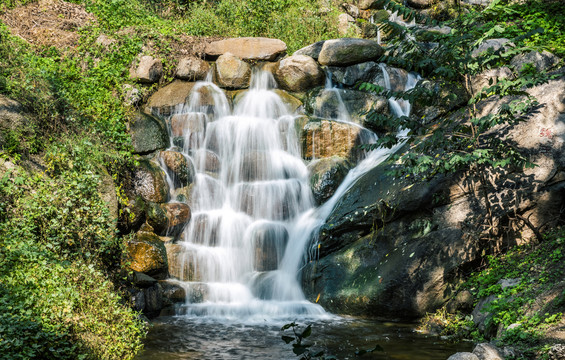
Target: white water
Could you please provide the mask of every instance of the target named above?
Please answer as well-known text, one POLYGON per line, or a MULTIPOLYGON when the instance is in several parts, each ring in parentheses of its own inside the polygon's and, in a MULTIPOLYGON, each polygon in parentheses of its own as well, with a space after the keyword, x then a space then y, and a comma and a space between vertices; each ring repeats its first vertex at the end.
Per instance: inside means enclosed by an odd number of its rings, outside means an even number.
MULTIPOLYGON (((312 235, 324 222, 339 199, 354 183, 358 178, 383 161, 402 144, 393 149, 378 149, 370 152, 348 175, 332 198, 320 208, 315 209, 308 183, 308 171, 301 157, 299 143, 294 127, 295 117, 274 91, 275 82, 268 72, 254 72, 252 86, 231 110, 223 91, 209 81, 197 83, 193 90, 188 106, 177 108, 177 116, 184 116, 185 121, 183 153, 193 161, 197 172, 191 200, 192 220, 183 233, 182 244, 181 284, 189 293, 200 290, 204 301, 188 302, 181 310, 182 314, 215 318, 259 321, 288 318, 298 315, 302 317, 329 317, 320 306, 306 301, 300 286, 298 277, 307 245, 312 235), (220 163, 219 169, 211 169, 210 159, 220 163)), ((390 105, 397 116, 409 114, 409 104, 391 98, 390 105)), ((351 122, 340 97, 342 107, 336 120, 359 127, 351 122)), ((408 86, 414 86, 417 79, 410 74, 408 86)), ((329 83, 327 90, 340 95, 329 83)), ((375 134, 366 141, 376 142, 375 134)))

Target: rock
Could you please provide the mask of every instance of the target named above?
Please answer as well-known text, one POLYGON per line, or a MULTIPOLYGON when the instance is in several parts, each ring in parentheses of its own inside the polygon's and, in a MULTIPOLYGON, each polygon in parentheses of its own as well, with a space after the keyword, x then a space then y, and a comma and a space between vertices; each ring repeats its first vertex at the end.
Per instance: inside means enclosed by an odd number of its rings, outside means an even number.
POLYGON ((503 289, 510 287, 514 287, 520 284, 521 280, 520 278, 516 278, 514 279, 502 279, 498 281, 498 283, 501 287, 503 289))
POLYGON ((548 353, 548 359, 551 360, 560 360, 565 359, 565 345, 563 344, 556 344, 551 347, 551 348, 548 353))
POLYGON ((360 82, 371 82, 382 73, 382 70, 378 63, 370 61, 371 62, 366 62, 352 65, 347 67, 328 67, 332 75, 332 81, 335 83, 339 83, 351 87, 360 82))
POLYGON ((503 38, 499 38, 497 39, 489 39, 482 42, 477 48, 472 51, 471 56, 474 57, 478 57, 487 50, 492 49, 492 51, 497 51, 501 49, 505 49, 509 46, 515 46, 509 39, 503 38))
POLYGON ((145 296, 143 290, 138 290, 140 291, 136 291, 131 297, 130 300, 133 305, 133 308, 137 311, 143 311, 145 308, 145 296))
POLYGON ((149 318, 153 318, 159 316, 159 314, 163 308, 164 304, 163 299, 163 292, 161 287, 159 283, 156 284, 148 288, 144 289, 145 301, 145 307, 144 312, 149 318))
POLYGON ((483 88, 487 88, 494 85, 498 82, 498 79, 507 78, 512 78, 514 75, 512 71, 507 67, 501 67, 487 70, 475 76, 471 77, 469 87, 470 87, 470 91, 473 95, 479 93, 483 88))
POLYGON ((517 55, 512 59, 510 63, 514 68, 517 71, 521 73, 524 65, 531 64, 539 72, 548 70, 554 66, 559 62, 559 58, 553 54, 549 52, 544 50, 543 52, 532 51, 527 53, 517 55))
POLYGON ((193 182, 196 173, 192 162, 187 159, 182 153, 174 151, 161 151, 160 154, 161 158, 169 171, 174 184, 180 185, 176 187, 183 187, 187 186, 193 182))
POLYGON ((381 96, 361 91, 346 89, 322 89, 320 90, 311 92, 307 98, 305 108, 307 112, 317 117, 326 119, 350 121, 372 129, 376 127, 373 119, 369 118, 366 114, 369 110, 373 109, 382 114, 389 114, 388 100, 381 96))
POLYGON ((157 204, 153 203, 148 206, 147 213, 147 223, 154 228, 155 232, 160 235, 175 237, 181 233, 184 227, 191 220, 191 211, 189 206, 184 203, 176 203, 157 204))
POLYGON ((181 147, 185 149, 196 149, 201 147, 205 139, 205 133, 208 115, 198 112, 192 112, 185 114, 176 114, 171 117, 170 121, 171 133, 175 138, 179 137, 183 138, 183 143, 181 147))
POLYGON ((361 142, 361 136, 369 136, 368 131, 352 124, 329 120, 315 120, 308 123, 304 128, 301 136, 302 150, 303 158, 307 160, 331 157, 336 156, 352 160, 356 160, 362 157, 363 152, 357 147, 361 142))
POLYGON ((108 48, 115 43, 116 43, 117 40, 108 36, 104 34, 102 34, 98 36, 98 37, 95 41, 96 44, 106 48, 108 48))
POLYGON ((148 99, 147 105, 144 112, 158 116, 168 116, 174 113, 175 108, 188 103, 190 94, 195 83, 177 80, 160 89, 148 99))
POLYGON ((134 238, 126 243, 126 247, 129 260, 128 268, 135 271, 149 275, 156 279, 166 279, 168 266, 166 249, 164 245, 161 241, 158 236, 153 233, 139 231, 134 238))
POLYGON ((495 294, 491 296, 481 299, 472 312, 473 321, 478 328, 481 333, 488 336, 493 335, 496 331, 496 330, 490 321, 492 319, 493 315, 485 310, 496 298, 495 294))
POLYGON ((419 9, 425 9, 430 8, 434 1, 432 0, 407 0, 406 3, 408 5, 414 8, 419 9))
POLYGON ((157 165, 147 160, 140 160, 140 166, 135 169, 133 183, 135 194, 139 195, 146 201, 158 203, 164 203, 168 201, 169 197, 169 187, 166 180, 166 176, 161 168, 157 165))
POLYGON ((141 83, 145 83, 149 84, 158 82, 163 74, 163 68, 162 63, 160 59, 156 59, 151 56, 142 56, 139 61, 138 65, 130 67, 130 78, 141 83))
POLYGON ((132 190, 129 192, 127 192, 127 204, 119 203, 120 207, 118 222, 118 228, 122 234, 126 234, 138 230, 141 225, 145 222, 145 203, 141 197, 137 195, 132 190))
POLYGON ((175 76, 176 78, 184 80, 193 81, 204 80, 206 77, 210 69, 210 67, 207 62, 201 59, 193 57, 185 57, 180 59, 176 69, 175 76))
POLYGON ((358 7, 352 4, 344 3, 340 5, 347 13, 347 14, 356 19, 360 17, 360 11, 358 7))
POLYGON ((473 354, 476 355, 479 360, 504 360, 505 358, 503 355, 501 350, 494 346, 488 343, 481 343, 476 345, 473 351, 473 354))
POLYGON ((353 17, 348 14, 344 13, 343 13, 338 16, 338 32, 341 36, 345 36, 351 33, 351 29, 355 29, 355 28, 354 24, 351 24, 355 22, 355 20, 353 17))
POLYGON ((453 314, 459 311, 464 313, 468 313, 472 312, 474 300, 472 294, 467 290, 465 290, 460 292, 452 299, 447 303, 446 307, 448 312, 453 314))
POLYGON ((331 66, 345 66, 374 60, 382 56, 384 52, 381 46, 376 41, 365 39, 344 38, 340 39, 330 40, 325 41, 320 52, 318 60, 320 64, 331 66))
POLYGON ((466 352, 459 352, 449 357, 448 360, 480 360, 477 356, 472 353, 466 352))
POLYGON ((423 101, 417 101, 412 104, 412 111, 413 117, 419 119, 425 123, 429 123, 434 120, 467 103, 470 97, 469 94, 461 84, 457 83, 438 80, 434 81, 424 79, 419 81, 416 87, 423 87, 429 92, 429 96, 423 99, 423 101))
POLYGON ((313 44, 309 45, 294 52, 293 56, 298 55, 305 55, 311 57, 317 61, 322 48, 325 41, 320 41, 313 44))
POLYGON ((321 205, 329 199, 335 192, 347 174, 351 167, 350 163, 347 159, 335 156, 327 158, 314 161, 308 165, 308 169, 311 175, 309 180, 311 189, 317 204, 321 205))
POLYGON ((291 113, 294 113, 298 111, 303 105, 302 101, 301 101, 284 90, 278 89, 274 89, 273 91, 279 96, 285 105, 287 105, 288 109, 291 113))
POLYGON ((134 149, 134 153, 141 154, 146 154, 160 149, 164 149, 168 147, 170 143, 167 129, 163 121, 153 116, 137 112, 130 122, 129 129, 132 139, 132 144, 134 149))
POLYGON ((192 155, 196 166, 198 169, 202 169, 206 172, 218 173, 220 170, 220 164, 221 166, 220 160, 217 154, 211 151, 203 149, 195 150, 192 155))
POLYGON ((166 250, 169 261, 169 265, 168 269, 170 276, 178 279, 182 281, 199 281, 200 277, 195 268, 194 254, 192 254, 184 249, 183 245, 177 244, 165 244, 166 250))
POLYGON ((255 245, 255 256, 254 265, 256 271, 272 271, 277 269, 280 261, 281 261, 288 242, 288 233, 284 225, 266 224, 255 227, 250 237, 255 245))
POLYGON ((294 55, 282 60, 275 74, 275 78, 281 89, 293 92, 302 92, 312 88, 323 84, 324 82, 325 76, 323 71, 313 58, 305 55, 294 55))
POLYGON ((219 57, 216 62, 216 67, 217 81, 221 87, 232 88, 246 88, 249 86, 251 74, 251 67, 239 58, 228 52, 219 57))
POLYGON ((379 0, 359 0, 358 5, 359 9, 364 10, 372 9, 376 9, 378 8, 381 1, 379 0))
POLYGON ((234 38, 217 41, 207 44, 205 51, 206 56, 217 57, 225 54, 230 53, 239 58, 245 60, 254 60, 273 61, 284 54, 287 48, 285 43, 282 40, 258 37, 246 37, 242 38, 234 38))
POLYGON ((476 6, 478 5, 481 6, 487 6, 493 1, 491 0, 462 0, 463 3, 476 6))
POLYGON ((135 272, 134 270, 133 279, 133 284, 138 287, 144 288, 149 287, 157 283, 157 280, 152 277, 140 272, 135 272))
POLYGON ((177 283, 173 281, 169 280, 159 281, 162 289, 162 294, 164 299, 166 303, 170 304, 181 303, 186 303, 187 294, 185 289, 177 283))
POLYGON ((124 100, 124 104, 127 106, 132 106, 137 105, 141 102, 142 98, 142 96, 141 91, 137 88, 130 84, 124 84, 122 88, 122 92, 124 100))

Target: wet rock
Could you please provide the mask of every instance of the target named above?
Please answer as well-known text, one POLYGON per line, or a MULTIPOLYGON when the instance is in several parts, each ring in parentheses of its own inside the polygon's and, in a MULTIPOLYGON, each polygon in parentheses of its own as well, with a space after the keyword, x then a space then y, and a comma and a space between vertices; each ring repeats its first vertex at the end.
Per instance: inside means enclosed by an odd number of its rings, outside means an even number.
POLYGON ((197 112, 199 113, 177 114, 173 115, 170 120, 171 128, 171 132, 175 139, 179 137, 183 139, 182 144, 182 148, 191 149, 195 149, 201 147, 205 138, 206 122, 207 118, 206 114, 197 112))
POLYGON ((163 121, 155 117, 141 113, 136 113, 130 122, 129 131, 131 135, 134 152, 138 154, 146 154, 161 149, 166 149, 169 145, 169 136, 165 125, 163 121))
POLYGON ((140 160, 139 162, 140 166, 136 168, 134 172, 133 185, 135 194, 141 196, 143 200, 150 202, 161 203, 166 203, 169 199, 169 186, 166 180, 166 176, 161 168, 156 164, 147 160, 140 160))
POLYGON ((175 77, 179 79, 191 81, 196 81, 205 79, 210 69, 210 67, 207 62, 201 59, 193 57, 185 57, 180 59, 176 69, 175 77))
POLYGON ((309 45, 294 52, 293 56, 299 55, 303 55, 311 57, 316 60, 318 60, 319 55, 325 41, 320 41, 313 44, 309 45))
POLYGON ((187 186, 193 182, 196 173, 192 162, 187 159, 183 154, 175 151, 162 151, 160 155, 163 161, 167 168, 170 172, 171 177, 177 188, 178 187, 183 187, 187 186))
POLYGON ((170 276, 178 279, 182 281, 199 281, 200 277, 195 267, 194 254, 185 250, 183 246, 179 244, 165 244, 166 250, 169 261, 169 265, 168 269, 170 276))
POLYGON ((182 106, 188 102, 190 94, 195 83, 193 82, 188 82, 180 80, 176 80, 166 86, 161 88, 148 99, 147 105, 144 111, 147 113, 163 117, 168 116, 175 112, 175 108, 182 106))
POLYGON ((531 64, 538 72, 542 71, 546 71, 555 66, 559 62, 559 58, 553 54, 547 51, 540 52, 534 51, 526 53, 517 55, 513 58, 510 63, 518 72, 522 72, 523 66, 527 64, 531 64))
POLYGON ((172 281, 168 280, 164 280, 159 282, 162 289, 163 298, 167 304, 184 303, 187 297, 186 290, 178 284, 172 281))
POLYGON ((132 79, 141 83, 146 83, 151 84, 159 81, 163 73, 163 68, 162 63, 160 59, 153 58, 152 56, 142 56, 140 59, 138 64, 130 69, 130 76, 132 79))
POLYGON ((222 87, 231 88, 246 88, 249 86, 251 74, 251 66, 239 58, 228 52, 220 56, 216 62, 216 71, 218 84, 222 87))
POLYGON ((375 128, 376 126, 371 118, 367 117, 367 112, 372 109, 381 114, 389 114, 388 100, 384 97, 369 93, 350 89, 321 89, 317 91, 313 91, 308 95, 305 106, 307 112, 317 117, 325 119, 350 121, 369 128, 375 128))
POLYGON ((182 231, 184 227, 191 219, 191 211, 189 206, 184 203, 174 203, 157 204, 153 203, 148 206, 147 213, 147 223, 152 226, 157 234, 174 237, 179 235, 182 231))
POLYGON ((330 40, 325 41, 320 52, 318 60, 320 64, 331 66, 345 66, 374 60, 379 58, 384 52, 381 46, 376 41, 365 39, 344 38, 340 39, 330 40))
POLYGON ((207 45, 205 51, 206 55, 212 57, 217 57, 225 54, 230 53, 239 58, 245 60, 256 60, 273 61, 284 54, 286 51, 286 45, 282 40, 258 37, 245 37, 243 38, 233 38, 212 42, 207 45))
POLYGON ((320 205, 327 201, 335 192, 347 174, 351 167, 350 163, 347 159, 334 156, 318 160, 317 160, 308 165, 308 169, 310 173, 310 186, 316 203, 320 205))
POLYGON ((367 130, 355 125, 337 121, 327 120, 320 120, 318 121, 310 121, 304 128, 301 136, 302 150, 303 158, 307 160, 331 157, 336 156, 353 160, 357 160, 362 156, 362 152, 358 147, 362 142, 363 135, 369 135, 367 130))
POLYGON ((197 239, 205 245, 210 246, 216 246, 218 239, 218 231, 221 225, 221 217, 215 216, 205 213, 200 213, 195 216, 192 220, 189 226, 186 231, 188 234, 186 235, 192 239, 197 239))
POLYGON ((211 151, 203 149, 200 149, 193 152, 192 155, 195 164, 199 169, 203 169, 205 172, 218 173, 220 170, 220 164, 221 166, 220 160, 217 154, 211 151))
POLYGON ((132 295, 130 300, 133 305, 133 308, 137 311, 143 311, 145 307, 145 298, 144 291, 142 290, 138 290, 132 295))
POLYGON ((159 237, 153 233, 141 231, 136 234, 134 238, 126 243, 126 247, 129 261, 128 267, 132 270, 149 275, 156 279, 166 279, 168 266, 166 249, 159 237))
POLYGON ((301 101, 284 90, 278 89, 274 89, 273 91, 279 96, 285 105, 287 105, 289 112, 294 113, 298 111, 303 105, 302 101, 301 101))
POLYGON ((285 227, 281 225, 271 224, 267 224, 254 228, 251 237, 251 238, 255 246, 255 257, 254 266, 256 271, 269 271, 276 270, 280 261, 281 261, 288 242, 288 233, 285 227))
POLYGON ((293 55, 293 56, 283 59, 280 63, 275 75, 277 82, 282 89, 294 92, 302 92, 314 87, 322 85, 324 82, 325 76, 323 71, 313 58, 305 55, 293 55))

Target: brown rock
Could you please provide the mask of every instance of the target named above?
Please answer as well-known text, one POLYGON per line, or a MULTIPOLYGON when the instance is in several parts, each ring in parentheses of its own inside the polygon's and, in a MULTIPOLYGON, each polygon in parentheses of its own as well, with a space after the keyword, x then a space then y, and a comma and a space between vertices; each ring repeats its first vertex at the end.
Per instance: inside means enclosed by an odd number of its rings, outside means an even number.
POLYGON ((361 127, 346 123, 329 120, 322 120, 309 122, 304 128, 302 135, 303 158, 308 160, 336 156, 351 159, 355 159, 359 154, 358 147, 361 134, 363 130, 361 127))
POLYGON ((151 56, 142 56, 137 66, 133 66, 130 70, 130 77, 134 80, 143 83, 153 83, 158 82, 162 75, 163 71, 162 63, 160 59, 156 59, 151 56))
POLYGON ((245 88, 249 86, 251 74, 251 66, 239 58, 230 53, 227 53, 220 56, 217 61, 216 64, 217 81, 221 87, 232 88, 245 88))
POLYGON ((160 89, 148 99, 147 107, 146 107, 145 112, 156 115, 167 116, 171 114, 178 105, 183 105, 188 102, 190 94, 195 83, 177 80, 160 89))
POLYGON ((153 233, 139 231, 133 239, 127 242, 126 246, 129 259, 130 260, 129 267, 132 270, 146 274, 156 279, 162 279, 166 277, 168 265, 166 249, 164 245, 160 240, 158 236, 153 233))
POLYGON ((194 166, 183 154, 175 151, 161 151, 160 155, 167 168, 170 170, 174 182, 181 185, 183 187, 188 185, 193 182, 195 174, 194 166))
POLYGON ((286 44, 280 40, 267 38, 255 37, 247 37, 245 38, 234 38, 213 42, 207 45, 205 51, 207 56, 215 57, 230 53, 241 59, 248 60, 260 60, 273 61, 286 52, 286 44))
POLYGON ((170 276, 183 281, 199 281, 200 277, 195 268, 194 254, 190 253, 189 251, 185 250, 183 246, 179 244, 165 244, 166 252, 169 259, 168 265, 168 269, 170 276))
POLYGON ((180 59, 176 69, 175 77, 184 80, 194 81, 201 80, 205 79, 210 69, 210 67, 207 62, 201 59, 192 57, 186 57, 181 59, 180 59))
POLYGON ((376 41, 365 39, 343 38, 341 39, 337 39, 325 41, 319 55, 318 61, 321 65, 336 66, 345 66, 378 59, 384 52, 381 46, 376 41))
POLYGON ((324 82, 325 76, 323 71, 313 58, 305 55, 294 55, 281 61, 278 69, 275 74, 275 77, 279 85, 282 89, 294 92, 302 92, 314 87, 322 85, 324 82))
POLYGON ((146 201, 160 203, 168 202, 169 192, 169 187, 165 175, 159 166, 149 161, 141 161, 139 167, 135 169, 134 179, 133 182, 135 194, 139 195, 146 201))
POLYGON ((203 149, 193 152, 193 156, 194 162, 197 168, 205 171, 206 172, 218 173, 220 170, 220 160, 217 154, 211 151, 203 149))
POLYGON ((288 233, 285 227, 281 225, 267 224, 257 227, 252 234, 252 240, 255 244, 255 269, 258 271, 269 271, 276 270, 280 261, 282 258, 288 242, 288 233))

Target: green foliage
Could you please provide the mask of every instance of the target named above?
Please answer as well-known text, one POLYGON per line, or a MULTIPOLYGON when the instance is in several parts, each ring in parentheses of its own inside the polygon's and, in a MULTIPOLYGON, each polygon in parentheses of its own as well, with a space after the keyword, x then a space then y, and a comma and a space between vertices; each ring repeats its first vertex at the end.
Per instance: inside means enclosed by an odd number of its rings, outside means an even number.
POLYGON ((47 167, 45 173, 31 174, 19 167, 4 173, 0 179, 0 285, 0 359, 44 358, 49 359, 130 359, 142 348, 141 340, 145 333, 145 325, 117 294, 110 274, 119 269, 122 256, 122 240, 117 237, 115 221, 98 193, 104 163, 110 168, 119 166, 120 154, 98 148, 91 140, 71 138, 52 145, 48 148, 44 160, 47 167))

